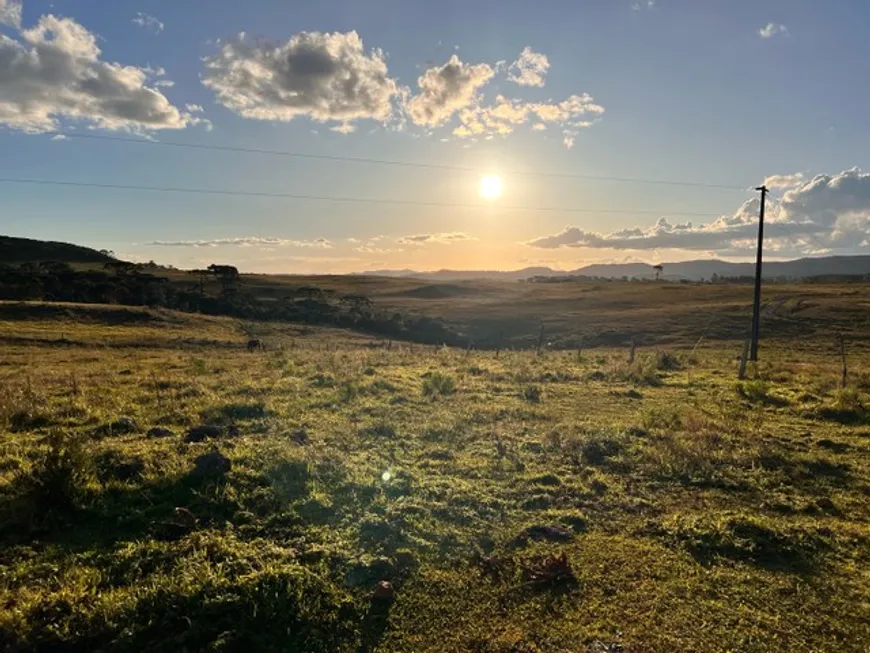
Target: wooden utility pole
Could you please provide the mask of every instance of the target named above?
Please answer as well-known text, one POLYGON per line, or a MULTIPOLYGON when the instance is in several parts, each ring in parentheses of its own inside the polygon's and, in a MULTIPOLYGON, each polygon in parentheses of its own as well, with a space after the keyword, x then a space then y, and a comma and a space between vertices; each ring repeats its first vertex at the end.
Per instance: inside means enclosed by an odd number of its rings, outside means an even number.
POLYGON ((766 197, 769 189, 764 185, 755 189, 761 193, 758 235, 757 258, 756 263, 754 297, 752 327, 750 360, 754 362, 758 361, 758 348, 760 325, 760 315, 762 276, 763 235, 766 197))

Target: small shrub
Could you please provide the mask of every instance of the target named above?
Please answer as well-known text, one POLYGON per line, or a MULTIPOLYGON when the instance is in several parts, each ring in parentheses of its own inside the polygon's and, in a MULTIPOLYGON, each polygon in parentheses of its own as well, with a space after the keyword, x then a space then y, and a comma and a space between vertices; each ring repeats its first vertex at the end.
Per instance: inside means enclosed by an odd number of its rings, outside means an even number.
POLYGON ((868 415, 867 409, 858 391, 853 388, 847 388, 836 391, 833 402, 829 405, 818 408, 818 416, 824 419, 839 422, 845 424, 860 424, 867 421, 868 415))
POLYGON ((623 444, 617 437, 608 434, 594 433, 569 440, 562 445, 563 448, 574 463, 593 466, 600 466, 606 464, 609 459, 619 454, 623 448, 623 444))
POLYGON ((196 375, 203 375, 208 372, 206 359, 200 358, 193 358, 191 361, 191 374, 196 375))
POLYGON ((454 378, 438 371, 434 371, 425 376, 422 389, 423 395, 430 398, 434 398, 438 396, 448 396, 454 394, 456 390, 456 383, 454 378))
POLYGON ((758 379, 754 380, 747 380, 738 382, 736 388, 738 395, 752 402, 764 403, 770 399, 770 384, 763 380, 758 379))
POLYGON ((92 461, 85 447, 83 438, 62 432, 55 432, 48 437, 48 452, 34 467, 29 478, 30 494, 36 508, 43 511, 61 511, 68 510, 78 505, 87 493, 89 483, 94 479, 94 469, 92 461))
POLYGON ((665 350, 660 350, 656 352, 655 365, 656 369, 662 371, 672 371, 679 370, 682 366, 681 362, 675 353, 665 350))
POLYGON ((349 403, 355 400, 360 394, 360 389, 358 385, 350 381, 345 381, 341 386, 339 390, 339 401, 342 403, 349 403))
POLYGON ((540 386, 536 385, 528 385, 523 388, 521 392, 521 397, 526 401, 533 403, 540 403, 542 399, 542 390, 540 386))

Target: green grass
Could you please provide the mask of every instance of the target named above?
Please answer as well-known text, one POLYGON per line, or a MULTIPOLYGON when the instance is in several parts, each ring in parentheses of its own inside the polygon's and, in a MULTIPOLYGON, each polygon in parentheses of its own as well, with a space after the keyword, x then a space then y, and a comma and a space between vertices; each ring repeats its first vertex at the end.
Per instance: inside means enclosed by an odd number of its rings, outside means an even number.
MULTIPOLYGON (((5 322, 0 352, 0 649, 15 651, 476 651, 490 653, 557 651, 861 651, 870 644, 870 464, 865 384, 838 390, 838 363, 805 341, 764 350, 756 376, 735 387, 737 343, 664 352, 640 347, 631 366, 625 348, 556 352, 469 352, 376 341, 353 334, 276 324, 240 325, 233 320, 144 311, 141 319, 101 323, 98 310, 85 320, 79 313, 5 322), (251 329, 269 345, 265 353, 244 351, 251 329), (189 429, 208 425, 219 435, 185 443, 189 429), (383 579, 393 584, 394 601, 371 598, 383 579)), ((870 359, 858 350, 849 365, 859 371, 870 359)))

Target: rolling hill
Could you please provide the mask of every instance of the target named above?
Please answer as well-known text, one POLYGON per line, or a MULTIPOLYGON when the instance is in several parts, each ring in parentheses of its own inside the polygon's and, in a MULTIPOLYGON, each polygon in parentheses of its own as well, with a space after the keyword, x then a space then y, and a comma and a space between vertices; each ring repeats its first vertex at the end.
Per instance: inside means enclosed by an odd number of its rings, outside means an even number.
POLYGON ((111 257, 92 248, 66 243, 7 236, 0 235, 0 263, 9 263, 18 264, 31 262, 50 261, 69 263, 104 263, 111 260, 111 257))
MULTIPOLYGON (((380 276, 409 277, 435 281, 489 279, 507 281, 514 281, 539 276, 580 276, 610 278, 632 277, 641 278, 655 278, 655 273, 651 265, 643 263, 626 263, 622 264, 595 264, 568 271, 554 270, 548 267, 534 267, 511 271, 442 270, 429 272, 418 272, 410 270, 381 270, 365 273, 380 276)), ((795 279, 827 275, 870 275, 870 256, 835 256, 833 257, 805 258, 789 261, 766 261, 762 270, 765 278, 787 277, 795 279)), ((736 263, 712 259, 703 259, 682 262, 664 263, 664 278, 672 280, 686 279, 696 281, 710 278, 714 275, 729 277, 754 276, 754 263, 736 263)))

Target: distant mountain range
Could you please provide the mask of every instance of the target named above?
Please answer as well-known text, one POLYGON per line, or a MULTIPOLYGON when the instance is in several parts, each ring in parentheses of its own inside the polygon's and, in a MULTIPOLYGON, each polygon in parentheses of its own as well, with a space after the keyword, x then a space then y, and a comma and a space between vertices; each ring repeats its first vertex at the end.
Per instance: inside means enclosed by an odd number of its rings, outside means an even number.
MULTIPOLYGON (((579 276, 611 278, 655 278, 655 271, 651 265, 640 263, 595 264, 568 271, 560 271, 545 267, 532 267, 511 271, 442 270, 429 272, 423 272, 406 269, 400 270, 376 270, 363 273, 367 275, 399 277, 411 277, 434 281, 487 279, 513 281, 541 276, 548 277, 579 276)), ((789 261, 773 261, 764 263, 763 276, 767 278, 784 277, 796 278, 829 275, 870 275, 870 256, 833 256, 835 257, 805 258, 789 261)), ((664 271, 663 278, 671 280, 708 280, 715 275, 729 277, 754 276, 755 263, 734 263, 712 259, 662 263, 664 271)))
MULTIPOLYGON (((611 278, 655 278, 655 271, 651 265, 641 263, 592 264, 569 271, 554 270, 548 267, 531 267, 510 271, 488 270, 444 270, 425 272, 408 269, 367 271, 360 274, 372 276, 407 277, 433 281, 490 279, 494 280, 513 281, 535 277, 553 277, 576 276, 611 278)), ((13 237, 0 235, 0 264, 9 263, 16 264, 41 261, 54 261, 70 263, 104 263, 113 259, 109 254, 86 247, 65 243, 13 237)), ((771 261, 764 264, 764 276, 768 278, 781 277, 799 278, 827 275, 870 275, 870 256, 836 256, 816 258, 805 258, 789 261, 771 261)), ((729 277, 754 276, 754 263, 734 263, 712 259, 663 263, 663 278, 670 280, 709 280, 714 275, 729 277)))

